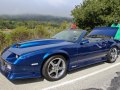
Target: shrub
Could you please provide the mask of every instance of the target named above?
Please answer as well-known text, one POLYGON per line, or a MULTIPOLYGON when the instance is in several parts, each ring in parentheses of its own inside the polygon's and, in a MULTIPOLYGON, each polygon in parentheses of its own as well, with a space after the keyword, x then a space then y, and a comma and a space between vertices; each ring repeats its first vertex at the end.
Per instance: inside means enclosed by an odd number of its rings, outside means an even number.
POLYGON ((4 46, 5 42, 5 39, 6 35, 2 32, 0 30, 0 49, 4 46))
POLYGON ((42 38, 49 37, 49 33, 50 34, 46 28, 42 25, 38 25, 38 27, 37 25, 34 31, 34 34, 35 38, 42 38))
POLYGON ((26 27, 19 27, 17 28, 11 32, 11 38, 12 42, 16 42, 25 40, 30 39, 30 33, 29 29, 28 31, 26 27))

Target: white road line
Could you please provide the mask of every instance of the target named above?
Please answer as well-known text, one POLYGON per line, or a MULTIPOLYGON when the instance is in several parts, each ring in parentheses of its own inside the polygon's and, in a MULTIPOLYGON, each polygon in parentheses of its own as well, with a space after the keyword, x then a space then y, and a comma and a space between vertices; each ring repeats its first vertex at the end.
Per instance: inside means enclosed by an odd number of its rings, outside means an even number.
POLYGON ((115 67, 120 65, 120 63, 119 63, 112 65, 106 68, 100 70, 86 75, 75 79, 64 82, 61 83, 56 85, 52 86, 42 89, 43 90, 49 90, 54 89, 58 87, 62 86, 73 83, 78 81, 89 77, 97 74, 108 70, 115 67))

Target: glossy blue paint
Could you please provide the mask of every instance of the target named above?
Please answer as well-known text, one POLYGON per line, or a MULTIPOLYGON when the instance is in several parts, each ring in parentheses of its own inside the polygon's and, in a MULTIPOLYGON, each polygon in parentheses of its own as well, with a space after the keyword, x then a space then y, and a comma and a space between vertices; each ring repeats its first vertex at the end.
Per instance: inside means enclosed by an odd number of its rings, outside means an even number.
MULTIPOLYGON (((71 42, 63 40, 53 39, 44 39, 34 40, 22 42, 17 43, 8 48, 2 53, 1 57, 4 63, 11 65, 11 70, 6 67, 6 64, 0 63, 0 69, 3 74, 9 79, 12 80, 16 79, 33 78, 42 77, 42 72, 41 72, 43 64, 47 59, 50 56, 59 54, 65 56, 68 62, 68 71, 85 66, 96 63, 106 61, 106 55, 109 50, 112 46, 118 46, 120 42, 118 40, 118 42, 112 39, 94 39, 92 40, 88 38, 87 40, 90 42, 83 44, 81 44, 81 43, 85 36, 86 32, 87 31, 81 31, 82 34, 79 37, 75 42, 71 42), (32 65, 36 63, 38 64, 34 65, 32 65)), ((99 35, 99 29, 98 32, 94 33, 99 35)), ((75 29, 74 31, 76 31, 75 29)), ((103 31, 103 28, 102 29, 103 31)))
POLYGON ((92 32, 89 32, 91 33, 87 36, 94 35, 103 35, 113 37, 115 37, 116 34, 118 29, 117 27, 113 28, 114 27, 97 27, 99 28, 94 28, 92 32))

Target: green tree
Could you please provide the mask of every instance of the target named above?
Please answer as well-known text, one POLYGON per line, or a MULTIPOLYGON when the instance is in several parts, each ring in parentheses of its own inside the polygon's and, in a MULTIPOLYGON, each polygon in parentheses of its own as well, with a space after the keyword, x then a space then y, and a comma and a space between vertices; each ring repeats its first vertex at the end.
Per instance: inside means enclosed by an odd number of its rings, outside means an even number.
POLYGON ((85 29, 89 29, 88 30, 98 26, 110 26, 113 22, 115 19, 120 18, 119 15, 120 17, 120 1, 118 0, 84 0, 82 4, 76 6, 72 11, 72 15, 76 20, 76 22, 79 28, 85 29))

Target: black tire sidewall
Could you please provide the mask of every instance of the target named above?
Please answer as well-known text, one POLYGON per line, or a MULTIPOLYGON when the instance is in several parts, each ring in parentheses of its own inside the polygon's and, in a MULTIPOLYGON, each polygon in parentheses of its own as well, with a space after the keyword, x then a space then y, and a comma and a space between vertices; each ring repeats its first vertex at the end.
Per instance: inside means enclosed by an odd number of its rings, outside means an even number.
POLYGON ((116 58, 113 62, 111 59, 111 55, 110 57, 111 53, 110 55, 111 51, 111 49, 115 48, 117 51, 117 56, 118 58, 118 51, 116 47, 112 47, 109 51, 107 55, 107 62, 110 63, 114 63, 115 62, 117 58, 116 58))
POLYGON ((42 74, 46 80, 47 79, 49 81, 54 81, 58 80, 62 78, 66 75, 67 69, 67 62, 65 58, 63 56, 59 55, 54 55, 56 56, 52 56, 49 58, 47 60, 44 64, 42 70, 42 74), (55 78, 51 78, 48 73, 47 68, 48 70, 48 66, 52 59, 53 60, 55 58, 62 58, 64 61, 66 66, 65 67, 65 71, 61 77, 56 79, 55 78))

